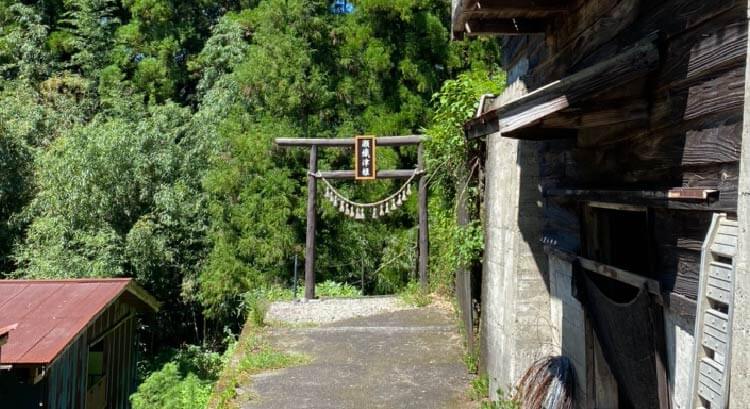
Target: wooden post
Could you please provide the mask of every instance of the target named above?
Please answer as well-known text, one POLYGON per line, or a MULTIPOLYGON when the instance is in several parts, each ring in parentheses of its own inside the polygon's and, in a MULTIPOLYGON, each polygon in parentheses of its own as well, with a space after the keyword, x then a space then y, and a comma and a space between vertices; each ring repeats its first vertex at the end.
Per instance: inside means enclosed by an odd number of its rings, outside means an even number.
MULTIPOLYGON (((423 291, 428 291, 428 273, 429 251, 428 214, 427 191, 427 181, 422 173, 419 180, 418 209, 419 226, 418 231, 419 236, 418 241, 418 268, 420 284, 423 291)), ((420 143, 418 147, 418 168, 420 172, 424 171, 424 158, 423 145, 420 143)))
MULTIPOLYGON (((455 290, 458 304, 466 335, 466 340, 467 352, 471 357, 474 353, 473 321, 472 300, 471 275, 470 265, 460 265, 456 271, 455 282, 455 290)), ((467 227, 469 223, 468 198, 469 173, 468 162, 464 167, 462 172, 456 183, 456 217, 457 225, 461 228, 467 227)))
POLYGON ((310 150, 309 169, 308 181, 307 216, 306 234, 305 255, 305 299, 309 300, 315 298, 315 246, 316 214, 317 181, 315 176, 311 175, 317 172, 317 146, 313 145, 310 150))

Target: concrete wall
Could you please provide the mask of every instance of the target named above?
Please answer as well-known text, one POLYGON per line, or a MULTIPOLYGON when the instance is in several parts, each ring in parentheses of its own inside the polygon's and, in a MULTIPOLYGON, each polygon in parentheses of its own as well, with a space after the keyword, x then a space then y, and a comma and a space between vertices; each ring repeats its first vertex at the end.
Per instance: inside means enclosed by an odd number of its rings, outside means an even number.
POLYGON ((693 370, 694 350, 694 330, 693 326, 686 322, 684 318, 672 312, 668 309, 664 309, 664 315, 667 359, 669 378, 669 383, 672 394, 672 407, 675 409, 684 409, 688 408, 690 397, 690 377, 693 370))
MULTIPOLYGON (((730 400, 730 408, 735 409, 747 408, 750 397, 750 263, 750 81, 745 81, 744 121, 741 151, 740 174, 738 190, 738 219, 739 225, 738 248, 738 254, 735 260, 736 273, 735 278, 734 312, 732 334, 732 340, 730 400)), ((746 66, 746 78, 750 78, 750 57, 746 66)), ((748 14, 750 17, 750 2, 748 2, 748 14)), ((748 44, 748 56, 750 56, 750 44, 748 44)))
POLYGON ((485 254, 482 289, 483 310, 482 321, 482 364, 489 377, 492 397, 496 399, 496 390, 509 391, 520 375, 536 360, 553 352, 552 333, 547 275, 547 257, 540 242, 542 222, 541 199, 539 184, 537 144, 530 142, 519 142, 496 134, 488 137, 487 144, 485 220, 485 254))
POLYGON ((572 285, 572 267, 570 263, 557 257, 549 255, 549 264, 551 291, 551 301, 550 305, 551 321, 555 335, 554 344, 559 346, 556 353, 567 357, 572 361, 576 373, 578 394, 577 399, 578 403, 586 402, 587 397, 586 346, 585 336, 586 332, 583 306, 574 296, 572 285))

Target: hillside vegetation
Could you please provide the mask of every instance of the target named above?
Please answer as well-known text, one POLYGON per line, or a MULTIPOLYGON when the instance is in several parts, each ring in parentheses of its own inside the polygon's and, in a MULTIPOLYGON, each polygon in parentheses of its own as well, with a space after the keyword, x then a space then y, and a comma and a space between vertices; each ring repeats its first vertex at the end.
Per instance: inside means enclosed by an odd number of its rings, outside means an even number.
MULTIPOLYGON (((17 2, 0 0, 0 278, 133 277, 164 304, 158 316, 143 323, 140 373, 147 390, 206 397, 225 348, 232 343, 246 318, 248 303, 259 294, 285 293, 292 283, 294 256, 302 260, 304 245, 307 151, 274 149, 273 137, 350 137, 357 134, 389 135, 427 133, 433 139, 428 143, 433 291, 451 292, 450 274, 457 263, 478 257, 482 239, 478 228, 458 229, 454 221, 454 198, 466 150, 460 127, 482 92, 499 91, 503 75, 494 68, 500 51, 494 39, 449 43, 449 3, 441 0, 362 0, 353 2, 312 0, 54 0, 17 2)), ((351 284, 368 294, 396 293, 412 279, 415 263, 415 205, 413 197, 402 210, 382 220, 363 222, 346 219, 321 200, 318 239, 317 280, 351 284)), ((398 189, 396 180, 360 184, 341 182, 336 188, 360 201, 376 200, 398 189)), ((417 160, 415 148, 378 149, 379 168, 413 167, 417 160)), ((321 169, 351 168, 351 151, 331 149, 321 153, 321 169)), ((141 395, 134 400, 136 407, 155 404, 141 395)), ((200 405, 203 399, 186 400, 200 405)))

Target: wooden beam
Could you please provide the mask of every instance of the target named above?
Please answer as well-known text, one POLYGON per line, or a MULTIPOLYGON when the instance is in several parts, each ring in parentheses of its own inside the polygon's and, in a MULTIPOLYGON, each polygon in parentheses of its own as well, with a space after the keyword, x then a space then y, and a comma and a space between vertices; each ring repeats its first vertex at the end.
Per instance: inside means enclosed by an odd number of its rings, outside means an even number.
POLYGON ((548 25, 546 20, 534 19, 469 19, 464 25, 464 31, 467 36, 478 36, 483 35, 487 36, 494 35, 521 35, 545 33, 548 25))
POLYGON ((678 188, 659 190, 602 190, 553 188, 544 190, 544 197, 568 199, 580 201, 608 203, 619 203, 658 208, 681 210, 712 211, 724 210, 720 201, 711 198, 719 192, 717 188, 700 187, 698 188, 678 188))
POLYGON ((578 256, 578 260, 582 268, 588 271, 640 288, 645 285, 650 294, 661 297, 660 283, 656 280, 652 279, 609 265, 578 256))
MULTIPOLYGON (((416 173, 419 173, 417 169, 395 169, 391 170, 381 170, 376 172, 376 179, 408 179, 416 173)), ((330 171, 319 171, 318 173, 322 178, 329 179, 354 179, 355 175, 354 170, 334 170, 330 171)))
MULTIPOLYGON (((428 275, 429 252, 428 207, 427 194, 428 196, 427 185, 427 181, 424 177, 419 179, 418 190, 418 221, 419 225, 418 232, 418 270, 421 289, 426 292, 429 290, 428 275)), ((424 152, 423 145, 420 144, 418 150, 418 170, 424 171, 424 152)))
POLYGON ((631 122, 643 122, 645 125, 648 118, 648 105, 646 101, 642 99, 636 100, 614 101, 601 104, 587 104, 588 106, 578 107, 553 114, 541 121, 540 126, 546 128, 558 128, 581 129, 616 125, 631 122))
POLYGON ((508 18, 539 17, 544 17, 556 14, 565 13, 570 11, 572 1, 568 0, 464 0, 463 15, 469 17, 476 14, 492 15, 493 17, 508 18))
POLYGON ((486 128, 486 122, 498 121, 498 131, 504 134, 526 127, 535 122, 551 115, 582 104, 592 99, 601 93, 615 87, 623 85, 646 75, 657 68, 659 60, 659 50, 655 43, 658 37, 655 33, 614 58, 584 69, 570 76, 547 85, 469 121, 465 125, 468 134, 477 135, 470 129, 476 126, 486 128))
POLYGON ((317 145, 312 145, 310 150, 309 167, 309 172, 312 173, 308 177, 307 191, 308 195, 307 199, 306 224, 305 261, 305 299, 309 300, 315 298, 315 258, 316 254, 315 247, 316 215, 317 179, 311 175, 317 172, 317 145))
MULTIPOLYGON (((354 138, 276 138, 274 142, 277 146, 286 147, 309 147, 313 146, 328 147, 354 147, 354 138)), ((402 136, 383 136, 375 138, 377 146, 395 146, 416 145, 425 140, 425 136, 421 135, 406 135, 402 136)))
POLYGON ((515 131, 501 134, 505 137, 514 139, 539 141, 544 140, 571 139, 576 138, 578 134, 578 129, 550 128, 530 127, 528 128, 522 128, 515 131))
MULTIPOLYGON (((561 13, 569 12, 574 1, 570 0, 452 0, 452 15, 451 20, 454 39, 461 39, 465 33, 470 33, 467 23, 473 20, 495 20, 508 21, 526 19, 545 19, 561 13)), ((486 34, 501 34, 503 30, 508 30, 507 26, 495 26, 496 32, 491 26, 487 26, 485 31, 476 27, 472 27, 474 34, 482 31, 486 34)), ((520 34, 525 30, 522 28, 507 32, 507 34, 520 34)), ((547 31, 543 27, 540 31, 532 31, 535 33, 547 31)))
MULTIPOLYGON (((455 294, 460 316, 462 321, 465 335, 467 353, 472 357, 475 349, 474 340, 473 315, 471 274, 471 266, 468 264, 460 264, 455 273, 455 294)), ((458 169, 459 173, 455 183, 456 201, 456 223, 461 228, 465 228, 469 226, 470 220, 468 204, 469 188, 469 183, 472 171, 470 163, 464 160, 464 164, 458 169)))
POLYGON ((463 40, 463 31, 464 27, 463 18, 463 0, 452 0, 451 5, 451 12, 452 40, 463 40))

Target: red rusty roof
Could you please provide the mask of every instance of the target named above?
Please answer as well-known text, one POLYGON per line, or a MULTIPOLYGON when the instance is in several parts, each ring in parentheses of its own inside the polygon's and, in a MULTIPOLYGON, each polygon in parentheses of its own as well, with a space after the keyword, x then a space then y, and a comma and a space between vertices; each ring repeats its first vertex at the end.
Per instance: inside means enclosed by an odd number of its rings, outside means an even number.
POLYGON ((127 295, 129 300, 134 300, 140 303, 139 307, 158 309, 158 303, 129 278, 116 279, 39 280, 0 280, 0 329, 17 323, 17 328, 11 332, 7 343, 2 348, 0 364, 49 364, 104 310, 121 296, 127 295))

